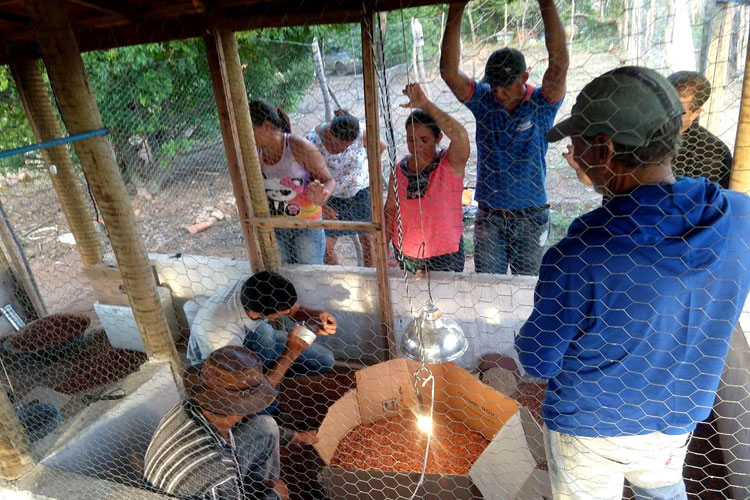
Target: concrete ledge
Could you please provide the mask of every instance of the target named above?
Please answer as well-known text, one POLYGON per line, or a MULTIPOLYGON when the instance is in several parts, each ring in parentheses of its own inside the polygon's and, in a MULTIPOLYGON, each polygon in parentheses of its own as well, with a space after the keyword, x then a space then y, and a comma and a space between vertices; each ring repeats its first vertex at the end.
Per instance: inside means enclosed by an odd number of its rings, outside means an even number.
MULTIPOLYGON (((486 353, 497 352, 514 357, 513 338, 515 333, 531 312, 536 278, 527 276, 508 276, 467 273, 436 272, 431 274, 431 291, 436 305, 460 323, 469 339, 470 347, 458 364, 466 368, 474 368, 479 357, 486 353)), ((303 304, 330 311, 337 317, 340 327, 338 335, 319 339, 341 360, 383 361, 382 341, 380 337, 376 270, 372 268, 346 268, 335 266, 290 265, 283 268, 280 272, 294 283, 303 304)), ((245 261, 200 256, 182 255, 176 258, 161 254, 149 254, 162 284, 172 290, 175 309, 182 315, 182 306, 187 300, 202 296, 209 296, 227 284, 250 273, 250 265, 245 261)), ((410 276, 405 283, 403 271, 392 269, 389 278, 396 333, 398 337, 428 298, 426 278, 410 276)))

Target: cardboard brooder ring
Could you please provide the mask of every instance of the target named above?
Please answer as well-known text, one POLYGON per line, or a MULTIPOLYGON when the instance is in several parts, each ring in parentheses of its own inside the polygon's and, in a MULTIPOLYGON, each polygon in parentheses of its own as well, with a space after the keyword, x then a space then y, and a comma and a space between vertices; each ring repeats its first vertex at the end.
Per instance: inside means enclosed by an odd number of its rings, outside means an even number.
MULTIPOLYGON (((519 408, 515 401, 479 381, 468 372, 451 363, 429 366, 435 377, 435 412, 463 422, 471 429, 484 435, 491 442, 471 468, 468 476, 428 474, 417 498, 428 499, 472 499, 480 497, 491 500, 519 498, 519 492, 526 498, 543 498, 542 494, 529 497, 526 492, 540 488, 529 483, 544 481, 544 476, 535 471, 538 463, 544 459, 541 430, 529 412, 519 408)), ((366 470, 351 471, 330 465, 339 442, 356 426, 371 423, 387 417, 404 414, 407 410, 418 406, 412 376, 420 364, 404 359, 397 359, 366 368, 356 373, 357 387, 346 394, 331 407, 317 434, 319 442, 314 445, 326 465, 321 472, 320 479, 331 500, 356 499, 381 500, 411 496, 419 478, 420 473, 402 473, 366 470)))

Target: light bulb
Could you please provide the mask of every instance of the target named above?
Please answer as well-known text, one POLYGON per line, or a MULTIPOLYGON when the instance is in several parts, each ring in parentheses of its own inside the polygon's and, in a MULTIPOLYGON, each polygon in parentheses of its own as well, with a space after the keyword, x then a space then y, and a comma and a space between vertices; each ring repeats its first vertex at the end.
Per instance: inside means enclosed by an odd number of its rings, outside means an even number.
POLYGON ((417 415, 417 427, 423 434, 429 435, 432 433, 433 427, 432 417, 428 415, 417 415))

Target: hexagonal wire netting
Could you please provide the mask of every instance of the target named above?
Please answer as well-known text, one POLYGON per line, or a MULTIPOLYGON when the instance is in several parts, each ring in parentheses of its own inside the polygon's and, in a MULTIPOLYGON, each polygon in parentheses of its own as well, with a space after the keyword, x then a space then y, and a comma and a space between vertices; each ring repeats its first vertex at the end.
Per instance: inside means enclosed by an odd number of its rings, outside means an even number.
MULTIPOLYGON (((375 53, 382 168, 380 182, 370 185, 368 159, 361 32, 358 24, 316 25, 235 33, 267 203, 253 208, 301 221, 384 222, 387 251, 378 263, 377 238, 367 231, 276 227, 282 265, 279 274, 252 275, 203 40, 192 39, 84 53, 84 63, 149 259, 162 309, 183 367, 184 392, 164 363, 149 359, 108 238, 106 223, 72 146, 66 146, 83 216, 102 248, 99 266, 86 266, 54 187, 59 168, 37 151, 0 157, 2 214, 1 381, 21 427, 10 425, 39 466, 12 487, 54 497, 77 488, 81 497, 156 498, 166 493, 185 498, 522 498, 681 498, 681 484, 692 499, 748 497, 747 339, 740 317, 748 287, 747 200, 706 183, 670 177, 704 178, 728 187, 747 46, 749 7, 737 4, 643 0, 558 2, 559 28, 550 2, 476 0, 452 17, 447 5, 407 8, 376 17, 383 39, 371 40, 375 53), (468 344, 452 364, 423 364, 404 358, 405 330, 429 303, 460 326, 468 344), (621 71, 587 105, 572 109, 579 92, 597 76, 625 66, 646 66, 669 78, 692 124, 682 128, 660 77, 621 71), (568 141, 548 143, 546 134, 553 124, 585 108, 588 129, 575 129, 573 154, 568 141), (390 345, 381 328, 381 286, 386 283, 394 329, 390 345), (514 49, 496 71, 484 72, 491 54, 506 47, 514 49), (647 124, 659 123, 663 137, 634 151, 633 135, 659 136, 647 124), (378 197, 385 210, 373 218, 371 200, 378 197)), ((36 142, 12 83, 0 95, 8 135, 0 140, 0 150, 36 142)), ((422 346, 432 339, 436 320, 420 316, 422 346)), ((43 88, 65 133, 43 65, 43 88)))

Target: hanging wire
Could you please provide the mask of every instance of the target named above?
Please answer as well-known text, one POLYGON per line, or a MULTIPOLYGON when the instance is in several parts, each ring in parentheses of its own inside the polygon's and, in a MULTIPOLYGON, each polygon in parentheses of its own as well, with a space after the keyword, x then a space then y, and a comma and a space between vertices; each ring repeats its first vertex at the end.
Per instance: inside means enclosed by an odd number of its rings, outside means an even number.
MULTIPOLYGON (((431 381, 431 389, 429 415, 429 421, 431 426, 430 431, 427 435, 427 439, 421 474, 410 500, 414 500, 419 489, 424 482, 432 436, 432 426, 434 414, 435 379, 433 374, 423 361, 418 369, 414 374, 414 385, 418 400, 420 404, 420 412, 423 406, 423 400, 419 389, 420 383, 423 389, 427 383, 431 381), (425 373, 425 376, 421 376, 420 373, 425 373)), ((421 338, 421 326, 420 328, 420 340, 421 338)))

